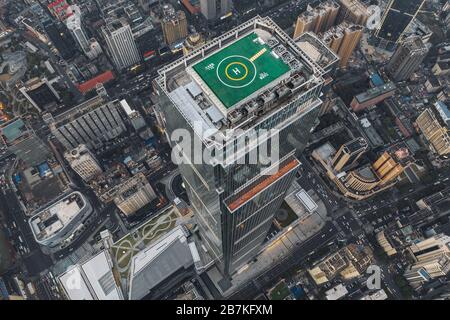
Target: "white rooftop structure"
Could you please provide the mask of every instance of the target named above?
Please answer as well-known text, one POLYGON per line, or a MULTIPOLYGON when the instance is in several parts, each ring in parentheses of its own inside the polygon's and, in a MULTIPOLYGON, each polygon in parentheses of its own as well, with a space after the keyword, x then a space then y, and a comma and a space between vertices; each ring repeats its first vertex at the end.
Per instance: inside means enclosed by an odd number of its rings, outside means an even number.
POLYGON ((376 293, 369 294, 360 299, 362 300, 385 300, 389 298, 384 290, 385 289, 379 289, 381 290, 374 292, 376 293))
POLYGON ((346 288, 343 284, 340 284, 335 287, 325 292, 327 301, 328 300, 337 300, 347 295, 348 294, 348 290, 346 288))
POLYGON ((48 206, 30 218, 29 223, 35 237, 36 241, 41 243, 55 236, 69 225, 81 213, 86 209, 87 203, 83 195, 79 192, 72 192, 48 206))
POLYGON ((112 269, 114 267, 108 252, 104 250, 82 264, 74 266, 58 278, 65 291, 69 299, 74 300, 123 300, 123 296, 121 290, 116 283, 112 269))
POLYGON ((311 213, 317 210, 318 206, 314 201, 304 189, 301 189, 300 191, 296 193, 296 197, 300 200, 307 210, 311 213))

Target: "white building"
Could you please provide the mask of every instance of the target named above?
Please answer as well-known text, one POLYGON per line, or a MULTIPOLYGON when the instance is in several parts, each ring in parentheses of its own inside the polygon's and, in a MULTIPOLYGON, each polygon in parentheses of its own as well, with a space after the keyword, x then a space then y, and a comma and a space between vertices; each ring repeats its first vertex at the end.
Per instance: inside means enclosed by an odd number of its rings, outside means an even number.
POLYGON ((64 273, 60 275, 58 279, 68 299, 73 300, 123 300, 124 298, 120 286, 115 280, 112 261, 108 251, 104 250, 84 263, 73 266, 64 273))
POLYGON ((88 182, 98 175, 102 173, 102 170, 100 166, 95 157, 84 144, 80 144, 79 146, 71 150, 64 153, 64 156, 73 170, 86 182, 88 182))
POLYGON ((108 22, 106 26, 102 27, 102 32, 108 48, 109 53, 117 69, 121 70, 131 66, 139 62, 140 60, 140 55, 133 37, 132 29, 125 19, 117 19, 108 22))
POLYGON ((89 223, 89 219, 94 211, 92 207, 85 197, 80 192, 76 191, 66 195, 51 203, 30 218, 29 223, 36 242, 42 245, 50 248, 61 249, 65 247, 80 235, 83 230, 85 225, 89 223))

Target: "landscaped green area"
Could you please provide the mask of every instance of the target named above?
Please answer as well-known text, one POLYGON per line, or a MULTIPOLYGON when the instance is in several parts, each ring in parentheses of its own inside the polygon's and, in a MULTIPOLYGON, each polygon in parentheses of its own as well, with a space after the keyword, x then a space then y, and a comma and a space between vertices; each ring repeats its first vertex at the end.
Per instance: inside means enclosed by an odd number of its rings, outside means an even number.
POLYGON ((283 300, 290 295, 290 291, 283 279, 270 291, 269 296, 270 300, 283 300))
POLYGON ((173 229, 176 225, 177 220, 180 216, 177 210, 171 207, 170 209, 151 219, 113 244, 112 249, 114 258, 116 259, 119 270, 122 276, 126 277, 132 257, 144 247, 148 245, 161 236, 173 229))
POLYGON ((282 59, 274 55, 268 45, 262 42, 256 33, 252 33, 247 36, 224 48, 216 53, 194 65, 193 68, 197 73, 224 105, 227 109, 233 106, 237 103, 278 78, 290 70, 289 66, 282 61, 282 59))

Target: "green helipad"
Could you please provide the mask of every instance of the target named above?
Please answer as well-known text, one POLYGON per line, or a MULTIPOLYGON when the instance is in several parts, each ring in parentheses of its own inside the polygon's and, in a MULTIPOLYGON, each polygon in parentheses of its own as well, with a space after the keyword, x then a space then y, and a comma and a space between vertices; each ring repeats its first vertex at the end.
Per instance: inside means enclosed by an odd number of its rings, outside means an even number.
POLYGON ((247 36, 237 41, 194 65, 193 68, 210 89, 219 99, 223 103, 226 108, 230 108, 239 102, 270 83, 289 71, 291 69, 281 59, 272 53, 270 47, 259 39, 256 33, 252 33, 247 36))

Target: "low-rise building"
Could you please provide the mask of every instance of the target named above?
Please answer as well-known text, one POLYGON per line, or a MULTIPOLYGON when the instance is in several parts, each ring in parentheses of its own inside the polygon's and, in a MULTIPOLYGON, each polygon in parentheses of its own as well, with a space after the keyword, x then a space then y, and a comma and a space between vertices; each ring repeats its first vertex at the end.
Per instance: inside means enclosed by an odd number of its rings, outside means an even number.
POLYGON ((89 202, 80 192, 76 191, 63 196, 40 210, 29 219, 29 224, 35 239, 40 245, 55 249, 61 249, 67 246, 81 234, 85 227, 89 222, 89 218, 93 215, 94 210, 89 202))

